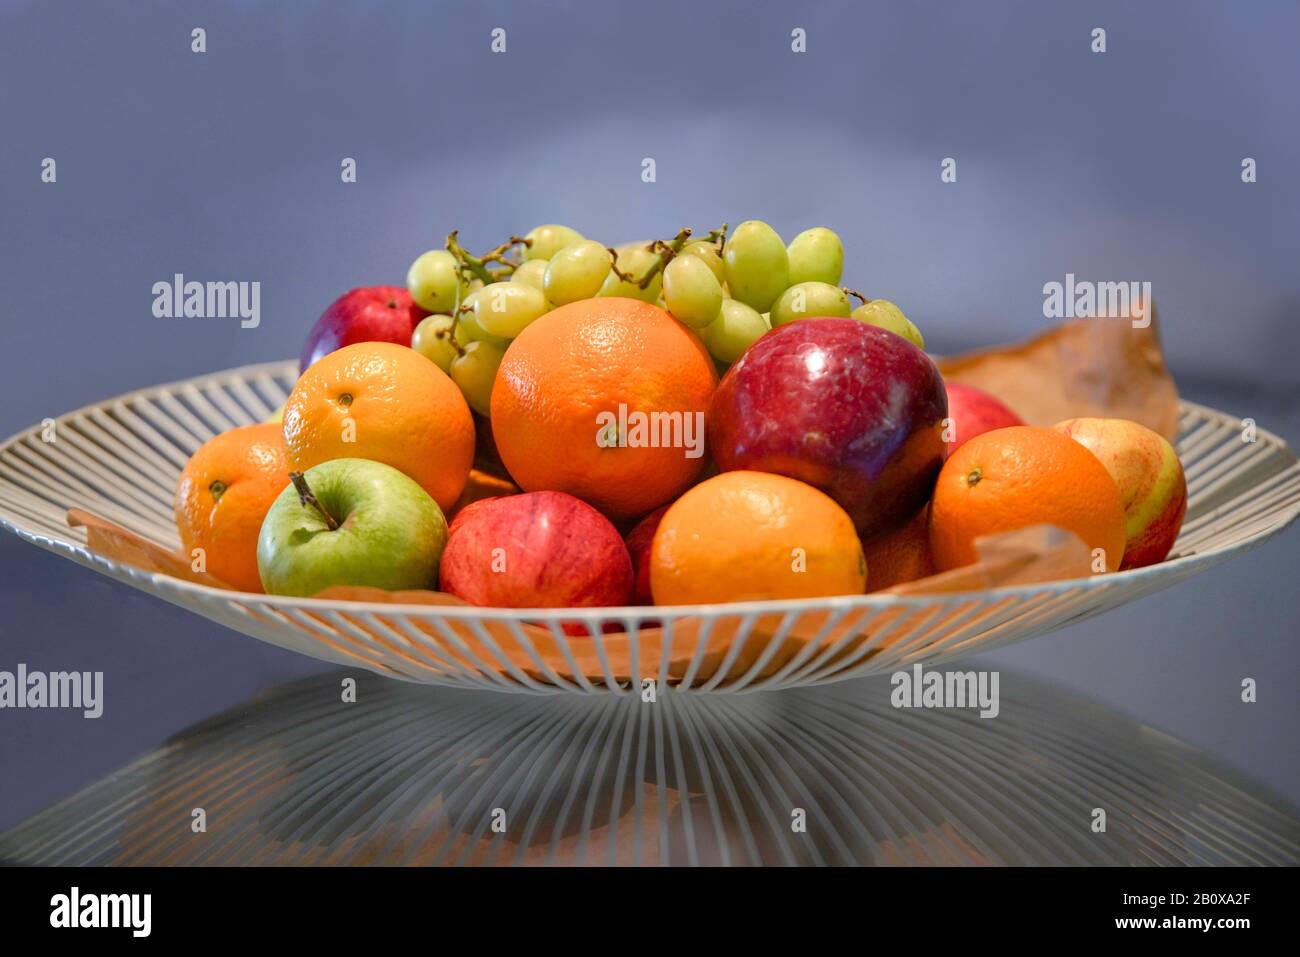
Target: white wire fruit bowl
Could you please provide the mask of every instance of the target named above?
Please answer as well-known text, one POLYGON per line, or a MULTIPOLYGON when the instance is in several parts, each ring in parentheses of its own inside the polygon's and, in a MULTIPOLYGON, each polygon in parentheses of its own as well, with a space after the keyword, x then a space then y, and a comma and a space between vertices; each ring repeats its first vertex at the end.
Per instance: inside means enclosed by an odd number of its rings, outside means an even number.
POLYGON ((138 391, 66 414, 54 422, 55 442, 44 441, 42 425, 21 432, 0 446, 0 523, 22 538, 248 635, 305 655, 413 682, 527 693, 639 694, 645 681, 689 693, 737 693, 820 684, 956 658, 1038 636, 1168 587, 1266 541, 1300 515, 1300 463, 1283 441, 1263 430, 1244 442, 1241 419, 1183 401, 1177 446, 1190 489, 1187 516, 1171 557, 1159 565, 1085 578, 954 594, 909 596, 871 595, 713 605, 570 609, 509 609, 292 598, 230 591, 147 571, 89 551, 84 530, 67 525, 67 509, 84 508, 164 546, 179 547, 171 500, 181 470, 194 450, 222 430, 265 420, 288 394, 298 373, 296 361, 255 365, 138 391), (588 634, 568 635, 562 625, 582 624, 588 634))

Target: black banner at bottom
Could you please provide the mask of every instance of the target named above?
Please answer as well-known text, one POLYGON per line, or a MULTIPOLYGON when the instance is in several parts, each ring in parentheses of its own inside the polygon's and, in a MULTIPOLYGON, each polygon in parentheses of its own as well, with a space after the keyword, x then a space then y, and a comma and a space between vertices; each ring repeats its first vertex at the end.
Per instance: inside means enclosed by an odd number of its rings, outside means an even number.
POLYGON ((413 869, 142 869, 0 868, 0 916, 7 931, 124 940, 237 942, 281 930, 296 943, 366 941, 406 924, 454 920, 457 925, 523 931, 547 928, 549 937, 570 927, 585 936, 602 927, 677 934, 691 927, 769 934, 774 919, 788 930, 813 922, 825 931, 870 922, 924 927, 926 944, 950 938, 1016 940, 1047 931, 1067 937, 1171 935, 1181 941, 1194 934, 1229 944, 1236 934, 1280 929, 1288 920, 1295 873, 1288 869, 875 869, 867 872, 766 870, 622 870, 550 869, 433 871, 413 869))

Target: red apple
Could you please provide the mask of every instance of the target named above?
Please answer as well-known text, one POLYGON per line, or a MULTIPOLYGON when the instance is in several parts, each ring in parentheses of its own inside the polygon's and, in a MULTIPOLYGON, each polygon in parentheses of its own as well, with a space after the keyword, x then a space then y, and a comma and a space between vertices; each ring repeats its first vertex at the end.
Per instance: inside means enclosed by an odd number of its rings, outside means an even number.
POLYGON ((301 354, 300 371, 304 370, 321 357, 342 347, 360 342, 380 341, 409 346, 414 328, 428 313, 413 302, 406 288, 386 286, 354 288, 333 302, 319 318, 309 333, 301 354))
POLYGON ((652 605, 653 601, 650 589, 650 549, 656 531, 669 506, 665 505, 644 517, 629 533, 626 539, 626 544, 633 564, 634 574, 634 603, 640 605, 652 605))
POLYGON ((1181 528, 1187 505, 1187 488, 1181 463, 1173 447, 1163 436, 1133 421, 1109 418, 1075 418, 1058 423, 1054 428, 1085 446, 1099 459, 1119 487, 1126 521, 1126 543, 1120 570, 1146 566, 1162 561, 1171 550, 1181 528))
POLYGON ((456 510, 449 524, 449 533, 465 521, 467 516, 472 516, 476 510, 488 504, 497 500, 503 496, 491 496, 486 498, 473 501, 456 510))
POLYGON ((947 455, 951 454, 966 441, 976 436, 999 428, 1026 425, 1019 417, 999 400, 987 392, 972 386, 956 382, 946 382, 951 439, 947 443, 947 455))
POLYGON ((541 491, 478 501, 460 511, 452 525, 440 565, 440 589, 478 606, 540 608, 619 606, 631 603, 634 573, 628 551, 616 528, 594 508, 573 496, 555 491, 541 491))
POLYGON ((842 318, 809 318, 783 325, 760 338, 730 367, 714 394, 707 419, 711 452, 720 471, 746 469, 773 472, 799 479, 826 492, 848 512, 862 537, 902 524, 929 497, 944 459, 943 420, 948 412, 943 380, 927 354, 899 335, 863 322, 842 318))

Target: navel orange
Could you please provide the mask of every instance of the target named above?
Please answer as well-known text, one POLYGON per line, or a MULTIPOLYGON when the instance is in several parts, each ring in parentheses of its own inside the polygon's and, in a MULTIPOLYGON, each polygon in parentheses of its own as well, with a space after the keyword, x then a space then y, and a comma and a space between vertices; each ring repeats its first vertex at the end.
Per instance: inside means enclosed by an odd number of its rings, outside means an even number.
POLYGON ((862 594, 869 571, 852 521, 846 512, 826 494, 798 480, 771 473, 739 470, 719 474, 690 489, 667 509, 654 536, 650 556, 650 586, 655 604, 687 604, 862 594))
POLYGON ((563 305, 531 323, 510 345, 499 369, 491 400, 492 429, 501 459, 516 483, 526 491, 557 490, 582 498, 615 520, 635 519, 676 497, 698 479, 705 465, 703 421, 717 378, 713 360, 695 335, 660 307, 632 299, 604 296, 563 305))
POLYGON ((406 346, 382 342, 366 342, 346 346, 319 359, 301 374, 284 406, 283 429, 291 466, 299 472, 330 459, 365 458, 396 467, 423 487, 446 514, 453 508, 466 484, 474 456, 475 436, 471 413, 459 388, 431 361, 406 346))
POLYGON ((1103 549, 1106 570, 1118 569, 1126 542, 1124 512, 1118 487, 1098 458, 1079 443, 1051 429, 1021 426, 1002 428, 971 438, 954 452, 941 470, 931 505, 930 540, 936 565, 942 571, 977 562, 974 540, 979 536, 1050 523, 1075 534, 1091 549, 1103 549))
POLYGON ((202 548, 206 572, 241 590, 262 592, 256 557, 257 536, 268 508, 289 482, 285 445, 279 425, 266 423, 233 428, 209 440, 194 453, 182 471, 174 500, 174 514, 185 557, 194 560, 193 549, 202 548))

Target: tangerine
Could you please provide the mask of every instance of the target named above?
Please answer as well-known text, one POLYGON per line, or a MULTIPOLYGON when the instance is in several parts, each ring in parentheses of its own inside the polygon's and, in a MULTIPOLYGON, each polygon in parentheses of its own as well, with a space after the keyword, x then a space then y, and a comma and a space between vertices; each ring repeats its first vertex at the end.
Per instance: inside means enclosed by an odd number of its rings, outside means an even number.
POLYGON ((1098 458, 1079 443, 1049 428, 1013 425, 970 438, 955 451, 941 470, 931 505, 930 541, 936 565, 941 572, 977 562, 974 540, 981 536, 1049 523, 1076 534, 1091 550, 1102 549, 1107 571, 1118 569, 1126 542, 1124 511, 1118 487, 1098 458))
POLYGON ((422 486, 446 514, 450 512, 466 485, 475 452, 475 432, 472 416, 460 389, 433 362, 408 347, 386 342, 364 342, 347 346, 322 357, 303 372, 285 402, 282 425, 291 467, 299 472, 325 461, 340 458, 366 458, 397 468, 422 486))
POLYGON ((209 440, 192 455, 182 471, 174 499, 174 515, 186 558, 193 559, 193 550, 201 547, 207 572, 240 590, 262 592, 256 554, 258 533, 269 507, 289 482, 286 450, 280 427, 272 422, 233 428, 209 440))
POLYGON ((851 518, 834 500, 819 490, 798 480, 772 473, 738 470, 717 475, 693 487, 667 509, 655 533, 650 552, 650 588, 656 604, 690 604, 770 599, 787 599, 863 593, 867 576, 867 565, 851 518))

